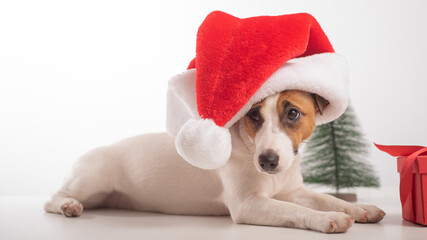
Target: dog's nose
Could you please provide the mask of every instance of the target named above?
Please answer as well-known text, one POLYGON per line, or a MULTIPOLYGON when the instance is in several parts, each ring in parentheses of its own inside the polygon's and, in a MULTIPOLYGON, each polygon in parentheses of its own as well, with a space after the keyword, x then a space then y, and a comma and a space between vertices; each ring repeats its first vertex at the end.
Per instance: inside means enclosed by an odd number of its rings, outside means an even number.
POLYGON ((267 150, 267 151, 259 155, 259 163, 262 169, 266 171, 272 171, 277 168, 279 157, 275 152, 271 150, 267 150))

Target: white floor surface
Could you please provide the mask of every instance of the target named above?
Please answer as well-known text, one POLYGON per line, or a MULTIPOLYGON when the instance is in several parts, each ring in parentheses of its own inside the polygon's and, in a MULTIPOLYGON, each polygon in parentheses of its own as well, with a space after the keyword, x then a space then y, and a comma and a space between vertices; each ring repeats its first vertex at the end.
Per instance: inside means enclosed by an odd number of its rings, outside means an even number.
POLYGON ((49 198, 45 196, 26 196, 22 197, 8 196, 0 196, 0 240, 27 239, 76 239, 80 240, 87 239, 100 239, 104 240, 115 239, 246 239, 320 239, 372 239, 379 240, 384 239, 427 240, 427 228, 401 219, 400 204, 398 197, 398 189, 388 190, 370 190, 358 191, 359 203, 372 203, 383 209, 387 214, 383 221, 377 224, 355 224, 344 234, 325 234, 312 231, 274 227, 243 225, 234 224, 229 217, 212 217, 180 216, 140 212, 109 209, 86 210, 80 218, 67 218, 60 215, 44 213, 42 204, 49 198))

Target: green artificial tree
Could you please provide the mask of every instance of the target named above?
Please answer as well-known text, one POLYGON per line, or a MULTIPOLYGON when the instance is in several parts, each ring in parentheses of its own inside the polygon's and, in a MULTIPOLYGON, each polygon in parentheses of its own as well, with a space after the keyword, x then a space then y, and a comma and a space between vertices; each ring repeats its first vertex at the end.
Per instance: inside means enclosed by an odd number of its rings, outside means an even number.
MULTIPOLYGON (((339 118, 329 123, 317 126, 312 136, 308 141, 306 145, 304 158, 302 164, 304 182, 312 184, 318 184, 330 186, 335 188, 335 196, 340 197, 339 191, 344 188, 365 187, 379 187, 379 182, 378 178, 374 173, 371 166, 366 160, 369 146, 365 141, 360 129, 357 119, 351 106, 349 106, 343 115, 339 118)), ((352 201, 356 200, 354 193, 348 200, 352 201)))

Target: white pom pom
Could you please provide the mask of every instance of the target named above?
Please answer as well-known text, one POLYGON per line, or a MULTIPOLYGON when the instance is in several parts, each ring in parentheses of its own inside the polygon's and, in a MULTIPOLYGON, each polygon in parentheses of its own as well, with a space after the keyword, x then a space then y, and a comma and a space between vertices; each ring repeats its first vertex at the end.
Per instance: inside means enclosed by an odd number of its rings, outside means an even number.
POLYGON ((175 139, 176 148, 178 152, 186 161, 195 166, 204 169, 213 169, 218 168, 224 165, 230 157, 232 148, 231 143, 231 137, 229 129, 217 126, 211 119, 199 119, 201 120, 190 119, 183 125, 175 139))

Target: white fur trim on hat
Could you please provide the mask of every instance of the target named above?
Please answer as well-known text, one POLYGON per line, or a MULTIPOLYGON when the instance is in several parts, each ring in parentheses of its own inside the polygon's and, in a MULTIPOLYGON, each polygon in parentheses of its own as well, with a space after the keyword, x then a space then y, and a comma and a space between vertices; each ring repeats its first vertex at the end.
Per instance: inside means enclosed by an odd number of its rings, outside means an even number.
POLYGON ((348 77, 348 68, 345 58, 335 53, 322 53, 304 57, 291 59, 276 71, 257 91, 241 109, 224 127, 230 127, 246 114, 250 109, 252 105, 259 102, 267 97, 286 90, 300 90, 316 94, 329 101, 329 105, 324 110, 323 114, 316 113, 316 125, 323 124, 337 119, 346 110, 348 103, 349 88, 348 77))
POLYGON ((178 133, 183 125, 190 119, 200 119, 197 110, 196 87, 196 69, 191 69, 181 74, 177 75, 169 80, 167 94, 167 112, 166 127, 167 131, 170 135, 175 137, 178 133))
POLYGON ((189 119, 182 127, 175 139, 175 144, 178 152, 186 161, 195 166, 204 169, 213 169, 221 167, 227 162, 230 157, 232 148, 231 143, 231 138, 229 130, 218 126, 210 119, 198 119, 200 120, 189 119))

